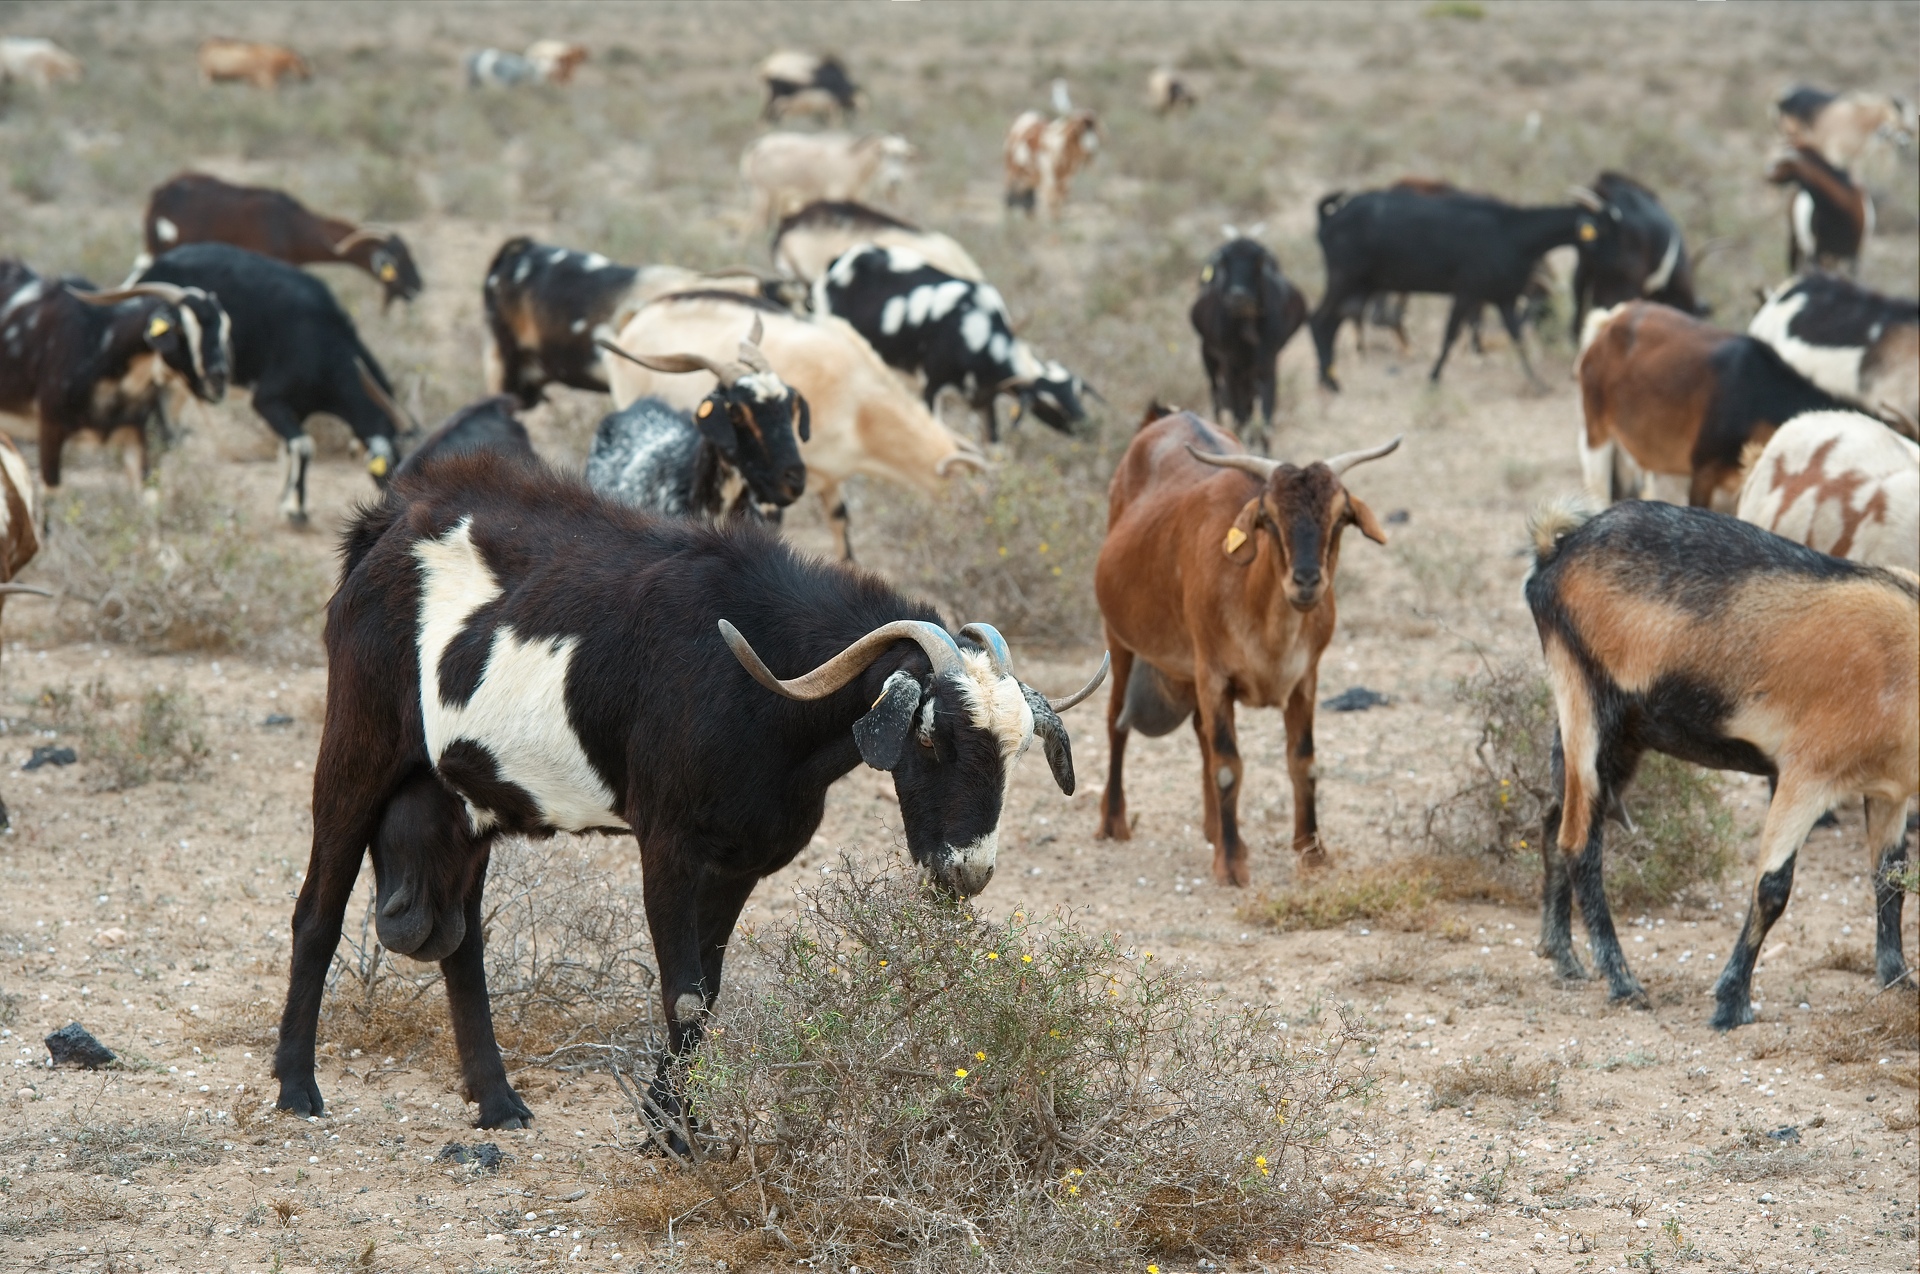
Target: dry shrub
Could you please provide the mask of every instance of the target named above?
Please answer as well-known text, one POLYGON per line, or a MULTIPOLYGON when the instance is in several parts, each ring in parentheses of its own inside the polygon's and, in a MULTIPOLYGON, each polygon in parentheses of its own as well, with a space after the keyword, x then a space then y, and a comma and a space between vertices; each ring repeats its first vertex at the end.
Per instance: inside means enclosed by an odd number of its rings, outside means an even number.
POLYGON ((244 513, 219 490, 211 465, 174 463, 172 454, 161 464, 157 505, 149 505, 116 481, 50 500, 48 542, 35 564, 35 576, 53 581, 58 593, 51 622, 61 638, 113 641, 152 651, 194 650, 309 655, 317 648, 320 615, 330 588, 323 570, 307 556, 284 551, 273 540, 278 531, 250 526, 244 513))
MULTIPOLYGON (((1516 897, 1537 897, 1543 820, 1547 808, 1559 799, 1551 781, 1551 753, 1556 724, 1551 694, 1544 679, 1531 664, 1489 665, 1456 685, 1455 698, 1479 721, 1480 737, 1473 751, 1479 767, 1454 793, 1426 809, 1422 839, 1435 854, 1480 860, 1485 873, 1504 882, 1516 897)), ((1610 821, 1605 842, 1604 869, 1608 898, 1616 908, 1631 911, 1669 905, 1697 883, 1719 880, 1733 863, 1733 821, 1716 774, 1663 755, 1648 753, 1622 799, 1633 827, 1610 821)))
POLYGON ((79 734, 82 760, 87 763, 85 782, 90 791, 122 791, 159 779, 179 782, 194 778, 211 752, 204 737, 202 700, 186 690, 150 686, 136 699, 122 700, 107 682, 98 678, 77 689, 70 685, 43 688, 35 706, 49 715, 56 726, 79 734))
POLYGON ((128 1177, 141 1167, 156 1163, 205 1165, 219 1158, 201 1125, 194 1121, 155 1120, 137 1124, 110 1123, 84 1126, 73 1136, 67 1151, 66 1167, 75 1172, 100 1173, 116 1178, 128 1177))
POLYGON ((1370 1082, 1348 1027, 1312 1039, 1281 1035, 1260 1012, 1224 1016, 1163 967, 1062 920, 990 922, 911 881, 864 875, 850 864, 830 875, 791 928, 740 936, 758 994, 735 994, 691 1068, 687 1083, 706 1127, 698 1160, 665 1197, 624 1205, 635 1221, 674 1207, 685 1225, 695 1179, 707 1193, 702 1221, 767 1237, 816 1265, 938 1269, 1011 1259, 1024 1268, 1115 1270, 1147 1256, 1256 1257, 1374 1231, 1358 1181, 1336 1162, 1345 1102, 1363 1096, 1370 1082))
POLYGON ((1799 1175, 1810 1171, 1816 1161, 1824 1156, 1822 1151, 1803 1149, 1797 1139, 1777 1140, 1768 1136, 1765 1130, 1749 1125, 1743 1125, 1740 1134, 1709 1155, 1710 1174, 1726 1182, 1748 1182, 1799 1175))
MULTIPOLYGON (((1833 1064, 1874 1063, 1893 1052, 1920 1052, 1920 997, 1910 985, 1898 985, 1854 999, 1845 1007, 1820 1017, 1817 1029, 1818 1045, 1822 1059, 1833 1064)), ((1899 1069, 1911 1072, 1911 1065, 1899 1069)))
POLYGON ((21 1184, 0 1194, 6 1205, 0 1211, 0 1235, 16 1239, 45 1235, 69 1236, 79 1230, 109 1221, 136 1222, 147 1209, 126 1189, 117 1189, 104 1181, 84 1180, 41 1180, 21 1184))
POLYGON ((1457 917, 1438 910, 1438 902, 1486 901, 1509 903, 1526 901, 1502 877, 1480 869, 1481 863, 1420 855, 1392 863, 1340 870, 1324 875, 1275 899, 1264 894, 1240 911, 1245 918, 1283 930, 1326 929, 1364 921, 1409 931, 1444 929, 1450 939, 1460 924, 1457 917))
POLYGON ((1834 943, 1830 942, 1825 953, 1808 966, 1809 971, 1825 970, 1864 975, 1872 975, 1876 970, 1872 954, 1864 945, 1834 943))
POLYGON ((1475 1098, 1484 1096, 1518 1101, 1557 1105, 1559 1067, 1547 1058, 1523 1063, 1510 1056, 1500 1059, 1478 1056, 1436 1070, 1431 1081, 1433 1089, 1430 1110, 1472 1105, 1475 1098))

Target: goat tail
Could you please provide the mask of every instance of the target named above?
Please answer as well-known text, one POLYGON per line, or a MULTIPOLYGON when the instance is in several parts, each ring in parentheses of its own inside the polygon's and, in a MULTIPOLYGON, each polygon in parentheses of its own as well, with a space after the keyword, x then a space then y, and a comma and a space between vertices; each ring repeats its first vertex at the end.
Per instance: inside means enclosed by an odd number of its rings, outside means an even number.
POLYGON ((1321 198, 1316 205, 1318 221, 1323 223, 1336 213, 1347 201, 1347 191, 1340 190, 1331 193, 1321 198))
POLYGON ((1542 503, 1529 519, 1528 528, 1535 555, 1535 571, 1543 569, 1554 560, 1564 539, 1594 516, 1593 510, 1583 501, 1576 498, 1561 498, 1542 503))

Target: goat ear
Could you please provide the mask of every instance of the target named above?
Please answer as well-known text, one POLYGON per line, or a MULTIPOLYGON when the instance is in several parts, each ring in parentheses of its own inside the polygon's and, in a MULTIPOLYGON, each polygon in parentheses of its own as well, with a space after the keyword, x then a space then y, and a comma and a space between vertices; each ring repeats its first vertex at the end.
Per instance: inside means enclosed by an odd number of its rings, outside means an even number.
POLYGON ((1070 740, 1066 729, 1058 714, 1043 695, 1021 682, 1021 690, 1035 718, 1035 734, 1041 741, 1050 770, 1059 789, 1067 796, 1074 795, 1076 785, 1070 740))
POLYGON ((1226 534, 1222 547, 1227 557, 1239 565, 1250 564, 1255 554, 1253 539, 1256 524, 1260 513, 1261 497, 1257 496, 1245 503, 1226 534))
POLYGON ((811 416, 809 403, 805 397, 795 393, 798 410, 797 427, 797 436, 802 443, 810 440, 810 432, 811 416))
POLYGON ((1366 537, 1382 545, 1387 544, 1387 537, 1371 509, 1360 499, 1349 492, 1347 496, 1349 517, 1366 537))
POLYGON ((730 410, 719 400, 713 397, 703 398, 695 411, 695 425, 703 437, 724 452, 732 452, 737 444, 736 434, 732 423, 730 410))
POLYGON ((896 671, 887 680, 880 696, 866 714, 854 723, 853 732, 858 749, 864 761, 875 769, 891 771, 898 765, 921 702, 922 690, 917 678, 904 671, 896 671))

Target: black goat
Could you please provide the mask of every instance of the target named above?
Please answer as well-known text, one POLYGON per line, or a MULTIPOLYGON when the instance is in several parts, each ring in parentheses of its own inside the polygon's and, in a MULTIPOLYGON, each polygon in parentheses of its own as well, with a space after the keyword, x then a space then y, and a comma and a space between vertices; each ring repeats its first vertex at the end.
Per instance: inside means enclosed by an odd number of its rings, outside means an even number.
POLYGON ((1276 363, 1281 350, 1308 316, 1305 298, 1284 276, 1274 255, 1254 238, 1235 236, 1212 253, 1200 274, 1200 292, 1190 309, 1190 320, 1201 341, 1201 356, 1209 380, 1214 415, 1219 419, 1229 414, 1261 455, 1268 451, 1276 389, 1276 363), (1260 418, 1257 430, 1250 430, 1257 398, 1260 418))
POLYGON ((537 458, 525 427, 514 414, 515 402, 510 396, 500 395, 480 400, 461 409, 410 450, 396 471, 395 477, 416 473, 429 462, 452 455, 485 452, 517 462, 532 462, 537 458))
POLYGON ((481 897, 493 837, 558 830, 632 832, 638 841, 669 1042, 651 1094, 672 1119, 680 1107, 667 1068, 699 1043, 735 920, 757 881, 791 861, 819 827, 829 786, 862 761, 891 772, 911 856, 949 890, 971 896, 990 880, 1010 767, 1037 735, 1061 790, 1075 788, 1069 737, 1058 715, 1098 685, 1053 704, 1014 677, 1007 645, 985 624, 949 636, 931 606, 904 598, 877 577, 803 556, 760 525, 656 518, 600 498, 579 482, 536 467, 455 455, 430 463, 358 514, 345 539, 342 581, 327 610, 328 704, 314 779, 314 835, 309 866, 294 913, 290 981, 274 1064, 280 1108, 317 1116, 325 1105, 314 1077, 315 1030, 325 978, 363 855, 373 851, 380 938, 392 951, 442 961, 465 1082, 483 1127, 524 1126, 532 1113, 509 1084, 493 1037, 484 975, 481 897))
POLYGON ((1869 194, 1844 171, 1832 164, 1815 148, 1801 147, 1773 161, 1766 176, 1772 184, 1798 186, 1789 206, 1789 271, 1797 273, 1810 264, 1821 269, 1855 271, 1866 239, 1873 233, 1874 211, 1869 194))
POLYGON ((866 245, 843 254, 814 285, 814 312, 835 315, 852 325, 892 368, 924 374, 923 400, 931 412, 941 390, 950 386, 962 394, 979 414, 988 442, 999 437, 994 401, 1002 393, 1013 397, 1012 420, 1028 412, 1065 434, 1086 417, 1080 394, 1089 392, 1083 381, 1058 363, 1041 359, 1015 334, 1002 297, 990 284, 963 279, 936 268, 912 250, 866 245))
POLYGON ((1336 390, 1334 337, 1356 302, 1379 293, 1433 293, 1452 297, 1445 338, 1430 378, 1437 381, 1460 330, 1484 304, 1498 309, 1528 379, 1538 385, 1525 351, 1516 304, 1542 255, 1556 247, 1594 240, 1611 231, 1587 209, 1578 206, 1518 207, 1484 196, 1460 193, 1438 198, 1414 189, 1387 189, 1347 197, 1339 193, 1320 200, 1318 236, 1326 263, 1327 289, 1311 320, 1323 387, 1336 390))
POLYGON ((1573 192, 1576 202, 1614 223, 1610 232, 1577 242, 1578 257, 1573 283, 1574 306, 1571 333, 1577 347, 1589 308, 1606 308, 1643 297, 1698 316, 1706 313, 1694 294, 1691 262, 1679 227, 1651 189, 1630 178, 1611 171, 1602 173, 1591 188, 1577 187, 1573 192))
POLYGON ((835 56, 787 50, 773 53, 761 64, 760 74, 768 94, 762 118, 774 122, 791 113, 813 114, 825 118, 837 113, 850 117, 857 111, 862 92, 851 80, 843 63, 835 56))
POLYGON ((716 378, 715 387, 692 412, 681 412, 656 396, 643 397, 603 419, 598 427, 586 466, 587 484, 602 495, 657 514, 704 517, 759 516, 763 505, 778 512, 803 494, 807 476, 798 443, 810 440, 810 410, 806 400, 775 376, 758 345, 764 330, 757 315, 736 362, 716 362, 698 355, 634 356, 608 342, 605 349, 659 372, 710 371, 716 378))
POLYGON ((129 479, 138 491, 151 472, 146 426, 152 418, 164 419, 166 391, 176 384, 209 403, 223 398, 230 373, 229 318, 215 297, 196 287, 152 283, 100 293, 76 280, 46 279, 18 261, 0 259, 0 411, 36 420, 41 478, 50 489, 60 486, 62 452, 66 441, 80 432, 125 441, 129 479))
POLYGON ((159 257, 138 276, 141 283, 159 282, 198 287, 215 295, 232 319, 232 382, 252 389, 252 407, 282 440, 286 465, 280 509, 295 527, 308 521, 306 483, 314 446, 303 425, 310 416, 324 411, 346 422, 368 452, 368 472, 378 484, 385 485, 397 460, 394 437, 415 427, 395 401, 391 383, 361 340, 352 321, 323 282, 283 262, 225 244, 203 243, 180 247, 159 257))

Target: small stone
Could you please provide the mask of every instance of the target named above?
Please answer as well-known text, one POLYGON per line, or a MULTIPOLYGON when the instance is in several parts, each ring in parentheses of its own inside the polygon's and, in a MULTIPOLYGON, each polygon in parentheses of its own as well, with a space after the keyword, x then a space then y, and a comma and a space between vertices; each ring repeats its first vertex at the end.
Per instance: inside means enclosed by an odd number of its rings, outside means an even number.
POLYGON ((59 745, 45 745, 34 749, 29 759, 22 766, 23 771, 32 771, 46 765, 65 766, 77 763, 77 754, 73 748, 59 745))
POLYGON ((90 1069, 96 1069, 116 1060, 114 1053, 103 1045, 76 1021, 46 1037, 44 1042, 55 1065, 70 1063, 90 1069))
POLYGON ((1336 712, 1356 712, 1369 710, 1374 707, 1387 705, 1390 701, 1387 696, 1363 686, 1354 686, 1340 694, 1322 701, 1322 706, 1336 712))
POLYGON ((496 1143, 477 1143, 470 1147, 458 1142, 451 1142, 446 1145, 438 1155, 438 1160, 473 1166, 482 1171, 496 1171, 504 1161, 504 1156, 496 1143))
POLYGON ((262 727, 275 728, 288 726, 294 723, 294 718, 290 715, 276 712, 268 715, 262 722, 262 727))

